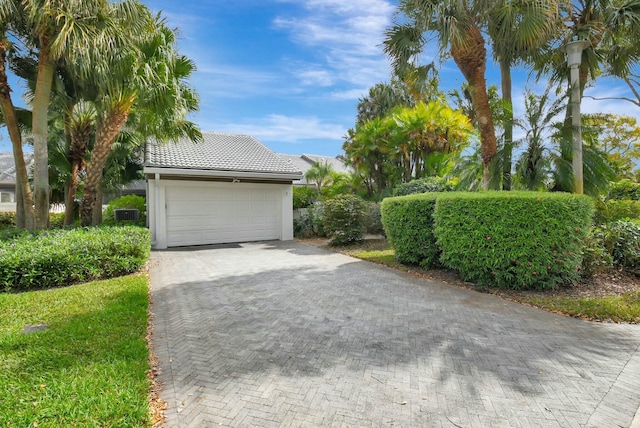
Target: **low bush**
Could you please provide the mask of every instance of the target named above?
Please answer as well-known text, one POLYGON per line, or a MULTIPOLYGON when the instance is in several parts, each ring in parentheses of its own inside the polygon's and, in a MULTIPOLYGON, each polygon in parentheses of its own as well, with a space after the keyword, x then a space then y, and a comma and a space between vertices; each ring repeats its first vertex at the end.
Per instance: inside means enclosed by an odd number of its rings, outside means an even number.
POLYGON ((324 229, 324 202, 317 201, 309 207, 299 210, 299 216, 293 220, 294 236, 298 238, 322 237, 326 236, 324 229))
POLYGON ((0 212, 0 226, 15 226, 16 222, 16 216, 15 212, 0 212))
POLYGON ((6 291, 63 286, 103 278, 109 278, 135 272, 142 268, 148 259, 150 250, 150 235, 147 229, 131 226, 113 227, 66 229, 42 231, 36 234, 20 234, 13 238, 0 242, 0 289, 6 291))
POLYGON ((582 268, 582 277, 591 277, 595 275, 606 271, 612 268, 613 264, 613 260, 612 256, 605 246, 605 240, 607 229, 599 227, 592 227, 584 242, 582 268))
POLYGON ((640 219, 640 201, 627 199, 625 200, 611 199, 602 204, 597 205, 593 223, 597 225, 602 225, 621 220, 627 220, 640 219))
POLYGON ((387 236, 395 251, 395 257, 399 262, 409 264, 418 264, 426 268, 437 266, 440 254, 440 250, 436 243, 436 238, 434 232, 434 225, 433 214, 438 193, 429 193, 425 194, 388 198, 382 201, 382 222, 387 236))
POLYGON ((331 239, 330 243, 333 245, 342 245, 363 240, 365 211, 365 202, 356 196, 348 194, 343 195, 339 195, 335 198, 326 200, 324 204, 324 230, 331 239))
POLYGON ((623 269, 635 275, 640 275, 640 227, 637 223, 631 222, 617 221, 607 225, 604 235, 604 246, 612 256, 614 265, 623 269))
POLYGON ((406 183, 403 183, 395 187, 393 191, 393 196, 403 196, 413 194, 418 194, 432 192, 438 192, 451 191, 452 187, 441 177, 424 177, 426 178, 416 179, 406 183))
POLYGON ((364 218, 365 225, 365 229, 366 233, 374 235, 384 235, 384 230, 382 222, 381 208, 380 203, 374 202, 366 202, 365 219, 364 218))
POLYGON ((306 208, 313 204, 317 200, 318 196, 318 191, 314 187, 304 186, 294 186, 292 194, 293 202, 293 209, 299 209, 306 208))
POLYGON ((632 181, 628 179, 624 179, 610 185, 608 193, 607 198, 611 200, 622 200, 626 199, 630 200, 639 201, 640 199, 640 184, 632 181))
MULTIPOLYGON (((137 209, 139 212, 139 219, 137 224, 143 225, 146 224, 146 201, 144 197, 136 195, 125 195, 112 200, 108 204, 103 214, 103 224, 112 224, 116 223, 114 210, 118 209, 137 209)), ((130 224, 130 221, 126 222, 130 224)))
MULTIPOLYGON (((16 226, 16 212, 0 212, 0 226, 16 226)), ((64 213, 50 213, 49 216, 50 228, 62 228, 64 225, 64 213)))
POLYGON ((519 192, 483 192, 479 193, 443 193, 438 196, 434 213, 437 242, 442 251, 441 260, 444 265, 460 272, 463 279, 481 285, 521 289, 528 288, 541 289, 554 288, 559 285, 576 283, 579 278, 582 261, 584 240, 588 234, 593 212, 593 201, 587 196, 557 193, 519 192))

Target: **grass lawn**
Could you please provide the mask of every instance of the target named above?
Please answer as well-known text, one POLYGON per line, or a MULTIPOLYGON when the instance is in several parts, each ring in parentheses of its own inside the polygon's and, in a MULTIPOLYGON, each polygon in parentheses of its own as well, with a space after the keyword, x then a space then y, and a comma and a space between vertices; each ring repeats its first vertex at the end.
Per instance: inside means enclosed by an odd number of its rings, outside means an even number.
MULTIPOLYGON (((631 291, 623 294, 600 297, 588 297, 551 295, 545 296, 543 292, 539 292, 534 295, 529 292, 508 291, 504 290, 482 288, 481 291, 488 291, 519 302, 572 316, 591 320, 621 322, 640 323, 640 291, 631 291)), ((395 260, 393 249, 389 249, 387 242, 382 242, 367 243, 345 247, 333 247, 333 249, 344 252, 354 257, 380 264, 403 271, 408 271, 419 274, 428 272, 416 266, 405 266, 395 260)))
POLYGON ((144 274, 136 274, 108 280, 55 289, 0 295, 0 427, 52 427, 69 426, 132 427, 149 426, 149 382, 146 377, 149 366, 146 339, 148 300, 148 280, 144 274), (47 324, 48 330, 26 334, 20 333, 25 325, 47 324))

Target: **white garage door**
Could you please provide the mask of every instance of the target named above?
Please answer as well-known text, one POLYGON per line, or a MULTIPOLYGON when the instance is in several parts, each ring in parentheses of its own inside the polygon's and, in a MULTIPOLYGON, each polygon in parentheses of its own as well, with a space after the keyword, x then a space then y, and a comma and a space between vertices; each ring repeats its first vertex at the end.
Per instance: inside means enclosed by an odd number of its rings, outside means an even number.
POLYGON ((167 242, 168 246, 179 246, 271 240, 280 239, 281 227, 282 191, 266 185, 253 185, 241 183, 197 183, 191 186, 182 183, 166 186, 166 212, 167 242))

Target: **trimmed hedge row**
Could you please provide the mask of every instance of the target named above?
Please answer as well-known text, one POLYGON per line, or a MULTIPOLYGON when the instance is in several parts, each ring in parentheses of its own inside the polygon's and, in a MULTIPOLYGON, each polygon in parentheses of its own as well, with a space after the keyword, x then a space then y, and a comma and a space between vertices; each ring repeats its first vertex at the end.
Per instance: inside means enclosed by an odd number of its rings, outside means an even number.
POLYGON ((436 202, 437 193, 423 194, 385 198, 381 204, 382 214, 382 221, 386 235, 395 249, 395 257, 399 262, 409 264, 418 264, 426 268, 434 267, 439 264, 440 250, 436 243, 436 238, 434 232, 434 225, 433 214, 436 202))
MULTIPOLYGON (((16 226, 16 212, 0 212, 0 226, 16 226)), ((64 213, 49 213, 50 228, 59 228, 63 227, 64 223, 64 213)))
POLYGON ((438 260, 433 255, 441 251, 439 261, 444 265, 460 272, 463 279, 482 285, 510 288, 530 288, 543 289, 576 282, 580 275, 583 240, 587 236, 593 213, 593 204, 589 197, 559 193, 517 192, 492 192, 470 193, 453 192, 391 198, 383 203, 383 221, 399 261, 431 266, 438 260))
POLYGON ((148 259, 150 251, 150 235, 147 229, 131 226, 41 231, 36 234, 21 234, 12 239, 0 241, 0 290, 9 291, 54 287, 123 275, 140 270, 148 259))

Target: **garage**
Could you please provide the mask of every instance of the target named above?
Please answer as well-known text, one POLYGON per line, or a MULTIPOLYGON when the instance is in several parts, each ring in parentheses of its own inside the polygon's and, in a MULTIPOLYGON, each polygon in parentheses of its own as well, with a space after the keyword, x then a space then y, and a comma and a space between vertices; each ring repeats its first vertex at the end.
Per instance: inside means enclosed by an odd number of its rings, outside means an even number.
POLYGON ((292 199, 292 182, 302 177, 301 173, 287 160, 272 152, 253 137, 231 134, 203 133, 204 141, 197 143, 181 141, 176 144, 161 145, 153 142, 147 145, 144 171, 147 179, 147 192, 148 220, 154 248, 159 249, 184 246, 271 240, 293 240, 292 199))

